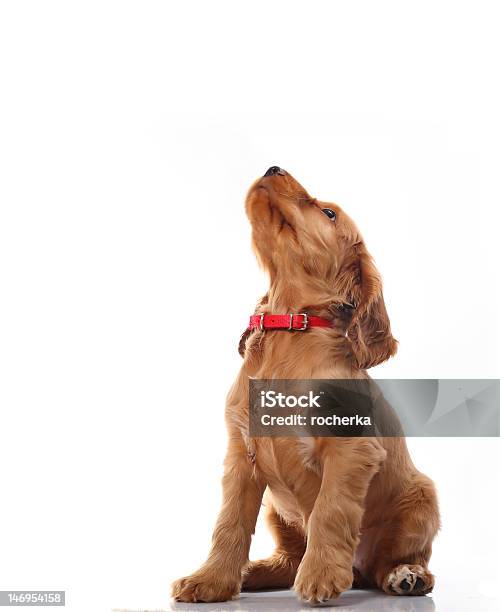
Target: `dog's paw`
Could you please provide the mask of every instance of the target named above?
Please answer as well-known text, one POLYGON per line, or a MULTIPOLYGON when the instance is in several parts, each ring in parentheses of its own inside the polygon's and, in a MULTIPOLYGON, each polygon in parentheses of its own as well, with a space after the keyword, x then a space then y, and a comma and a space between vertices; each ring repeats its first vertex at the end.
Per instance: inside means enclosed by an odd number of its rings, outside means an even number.
POLYGON ((221 602, 233 599, 239 594, 240 586, 239 582, 224 580, 219 574, 217 575, 204 572, 199 572, 178 580, 172 584, 172 596, 176 601, 192 603, 201 602, 221 602))
POLYGON ((334 564, 326 564, 322 561, 318 559, 318 561, 310 560, 305 556, 299 567, 293 587, 300 599, 312 604, 321 603, 331 599, 337 598, 341 593, 351 587, 353 580, 352 568, 343 568, 334 564))
POLYGON ((413 596, 424 595, 432 591, 434 584, 434 576, 426 569, 418 565, 400 565, 391 570, 384 580, 382 587, 385 592, 392 595, 411 595, 413 596))

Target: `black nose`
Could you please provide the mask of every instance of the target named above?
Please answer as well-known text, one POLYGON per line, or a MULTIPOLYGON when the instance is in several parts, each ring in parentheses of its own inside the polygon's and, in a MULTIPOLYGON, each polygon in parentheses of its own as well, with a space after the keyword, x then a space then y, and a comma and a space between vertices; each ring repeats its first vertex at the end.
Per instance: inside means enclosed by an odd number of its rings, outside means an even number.
POLYGON ((285 171, 280 168, 281 167, 275 166, 273 166, 268 169, 264 175, 265 177, 272 176, 277 174, 281 175, 285 175, 285 171))

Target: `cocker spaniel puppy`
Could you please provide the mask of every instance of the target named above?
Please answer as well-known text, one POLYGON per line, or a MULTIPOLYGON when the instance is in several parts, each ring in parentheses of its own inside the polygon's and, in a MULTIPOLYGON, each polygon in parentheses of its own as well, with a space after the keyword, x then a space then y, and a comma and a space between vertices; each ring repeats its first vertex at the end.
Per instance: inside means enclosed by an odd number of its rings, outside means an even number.
POLYGON ((396 352, 397 342, 393 339, 383 297, 381 278, 355 224, 338 205, 317 201, 288 172, 273 166, 250 188, 245 207, 253 229, 253 244, 259 263, 269 272, 270 288, 255 310, 258 317, 243 336, 239 347, 245 361, 228 395, 226 413, 229 440, 223 479, 223 501, 207 561, 194 573, 173 583, 173 598, 185 602, 214 602, 235 598, 242 587, 247 590, 275 587, 293 587, 300 598, 313 604, 333 598, 352 586, 378 588, 391 595, 423 595, 433 590, 434 578, 427 568, 433 539, 440 524, 434 483, 413 466, 403 437, 252 438, 248 437, 249 379, 368 379, 366 369, 385 361, 396 352), (276 551, 267 559, 248 562, 250 544, 264 493, 267 520, 276 542, 276 551), (310 320, 298 314, 286 327, 277 315, 306 312, 310 320))

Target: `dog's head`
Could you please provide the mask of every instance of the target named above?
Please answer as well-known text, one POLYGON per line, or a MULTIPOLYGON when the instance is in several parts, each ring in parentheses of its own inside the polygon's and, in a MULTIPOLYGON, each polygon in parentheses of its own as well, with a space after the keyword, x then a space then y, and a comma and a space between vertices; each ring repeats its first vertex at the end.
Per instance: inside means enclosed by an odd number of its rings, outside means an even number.
POLYGON ((349 318, 346 330, 358 367, 365 369, 383 362, 396 352, 397 343, 392 336, 383 297, 381 278, 355 224, 338 205, 322 202, 314 198, 288 173, 274 165, 250 188, 246 202, 246 210, 252 226, 252 241, 258 260, 271 276, 271 288, 290 294, 289 305, 298 305, 297 295, 301 294, 302 307, 328 304, 330 308, 348 312, 349 318))

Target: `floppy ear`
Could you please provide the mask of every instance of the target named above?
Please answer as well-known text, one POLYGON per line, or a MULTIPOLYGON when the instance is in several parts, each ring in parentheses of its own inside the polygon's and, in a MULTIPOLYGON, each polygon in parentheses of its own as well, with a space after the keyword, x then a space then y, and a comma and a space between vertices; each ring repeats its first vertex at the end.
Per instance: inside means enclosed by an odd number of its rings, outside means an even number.
POLYGON ((356 307, 346 334, 351 343, 353 353, 360 369, 367 369, 385 361, 395 354, 397 350, 397 341, 392 337, 390 323, 383 298, 381 277, 364 245, 357 245, 355 270, 356 280, 352 287, 350 298, 354 301, 356 307))

